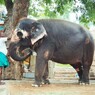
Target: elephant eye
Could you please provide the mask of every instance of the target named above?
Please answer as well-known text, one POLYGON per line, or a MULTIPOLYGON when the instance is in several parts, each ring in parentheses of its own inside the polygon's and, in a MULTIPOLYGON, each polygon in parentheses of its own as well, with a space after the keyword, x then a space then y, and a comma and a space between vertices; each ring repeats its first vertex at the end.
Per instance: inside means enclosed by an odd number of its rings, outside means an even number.
POLYGON ((37 28, 36 31, 37 32, 40 30, 37 28))

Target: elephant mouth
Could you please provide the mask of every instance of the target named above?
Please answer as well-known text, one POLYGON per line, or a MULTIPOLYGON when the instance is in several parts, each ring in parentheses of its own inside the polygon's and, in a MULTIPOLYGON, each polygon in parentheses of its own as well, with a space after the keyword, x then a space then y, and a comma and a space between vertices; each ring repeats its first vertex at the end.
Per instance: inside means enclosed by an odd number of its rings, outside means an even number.
POLYGON ((20 47, 17 47, 16 52, 17 55, 21 58, 23 58, 30 54, 30 50, 31 52, 30 48, 26 48, 22 50, 21 51, 20 47))

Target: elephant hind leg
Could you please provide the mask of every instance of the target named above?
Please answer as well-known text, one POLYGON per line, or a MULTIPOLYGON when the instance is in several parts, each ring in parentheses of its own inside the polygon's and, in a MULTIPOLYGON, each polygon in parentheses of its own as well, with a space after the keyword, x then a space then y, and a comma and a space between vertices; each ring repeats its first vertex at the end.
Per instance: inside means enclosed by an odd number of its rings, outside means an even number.
POLYGON ((81 82, 83 73, 83 65, 82 67, 81 63, 78 63, 70 65, 75 69, 79 77, 79 84, 81 82))
POLYGON ((83 70, 82 83, 89 84, 89 71, 93 61, 94 49, 94 44, 91 42, 88 43, 90 44, 86 44, 84 50, 83 58, 82 62, 83 66, 83 70))

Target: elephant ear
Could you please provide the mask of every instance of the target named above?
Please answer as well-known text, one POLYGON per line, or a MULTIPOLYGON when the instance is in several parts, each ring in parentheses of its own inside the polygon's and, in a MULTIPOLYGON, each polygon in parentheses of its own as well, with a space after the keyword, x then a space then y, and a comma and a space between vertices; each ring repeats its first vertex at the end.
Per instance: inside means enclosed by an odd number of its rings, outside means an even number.
POLYGON ((21 45, 21 43, 19 42, 17 43, 11 43, 9 47, 9 53, 12 58, 17 61, 22 61, 29 57, 32 53, 31 49, 28 47, 21 45))
POLYGON ((45 36, 47 36, 47 33, 44 27, 41 23, 37 22, 33 22, 32 24, 32 28, 30 33, 31 41, 32 45, 37 42, 37 41, 41 39, 45 36))

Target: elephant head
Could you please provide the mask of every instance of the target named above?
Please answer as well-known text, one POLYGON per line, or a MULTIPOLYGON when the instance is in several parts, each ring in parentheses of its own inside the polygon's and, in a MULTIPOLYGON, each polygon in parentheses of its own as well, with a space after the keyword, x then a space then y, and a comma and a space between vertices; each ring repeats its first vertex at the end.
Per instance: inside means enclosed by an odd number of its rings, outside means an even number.
POLYGON ((9 53, 11 57, 15 60, 19 61, 23 61, 24 60, 32 54, 33 48, 32 48, 35 44, 35 43, 41 39, 48 34, 46 33, 45 29, 42 24, 37 21, 31 19, 25 18, 21 20, 20 20, 17 26, 12 35, 9 47, 9 53))

